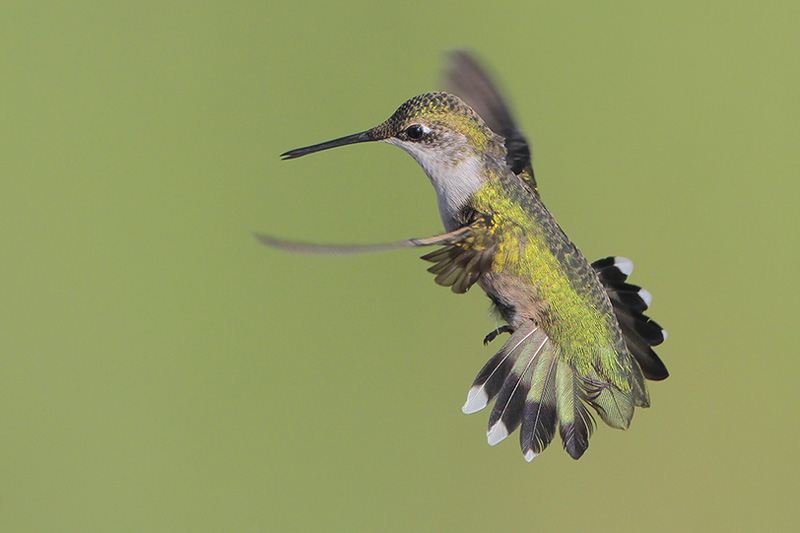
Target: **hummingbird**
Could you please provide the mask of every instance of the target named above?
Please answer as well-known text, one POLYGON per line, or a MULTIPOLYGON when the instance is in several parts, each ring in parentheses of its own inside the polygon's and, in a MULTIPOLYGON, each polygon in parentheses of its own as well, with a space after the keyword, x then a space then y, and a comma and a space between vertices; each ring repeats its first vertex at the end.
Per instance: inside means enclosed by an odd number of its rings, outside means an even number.
POLYGON ((505 332, 511 336, 479 372, 467 394, 462 411, 470 415, 494 403, 489 416, 487 441, 494 446, 518 428, 522 457, 529 462, 552 443, 558 431, 566 453, 577 460, 586 452, 595 424, 592 410, 611 428, 628 429, 636 407, 649 407, 650 400, 645 380, 664 380, 669 372, 652 348, 664 342, 668 334, 645 313, 653 300, 649 292, 627 281, 633 270, 632 261, 615 255, 590 263, 566 235, 542 201, 533 171, 530 145, 520 132, 500 91, 480 64, 466 51, 451 53, 451 66, 447 76, 450 92, 432 92, 415 96, 401 105, 386 121, 366 131, 283 153, 282 159, 293 159, 323 150, 363 142, 383 142, 402 148, 418 162, 433 185, 445 232, 431 237, 365 246, 333 246, 296 243, 257 233, 255 237, 268 246, 299 252, 324 253, 361 253, 408 247, 437 246, 435 250, 422 256, 439 285, 450 287, 453 293, 466 293, 474 284, 484 291, 504 324, 485 336, 484 345, 505 332))

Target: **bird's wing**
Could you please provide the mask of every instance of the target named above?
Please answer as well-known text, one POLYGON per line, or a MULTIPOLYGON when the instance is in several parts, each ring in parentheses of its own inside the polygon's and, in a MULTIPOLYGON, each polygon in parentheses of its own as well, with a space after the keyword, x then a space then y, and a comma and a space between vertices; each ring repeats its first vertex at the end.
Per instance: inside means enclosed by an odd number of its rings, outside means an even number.
POLYGON ((489 271, 494 256, 495 244, 489 229, 489 223, 482 217, 471 223, 453 231, 426 238, 411 239, 390 243, 366 245, 333 245, 295 242, 257 233, 253 234, 259 242, 270 247, 298 253, 334 255, 344 255, 375 252, 411 247, 444 245, 443 247, 422 257, 422 259, 435 263, 428 271, 437 275, 435 280, 438 284, 451 287, 454 293, 464 293, 479 279, 480 275, 489 271))
POLYGON ((454 293, 464 293, 484 274, 490 271, 494 257, 496 243, 490 228, 491 222, 484 218, 478 218, 470 224, 460 229, 467 231, 457 240, 445 244, 442 248, 422 256, 423 260, 436 263, 427 270, 436 275, 435 282, 443 286, 450 286, 454 293))
POLYGON ((456 50, 449 55, 449 67, 446 72, 446 84, 449 90, 463 99, 486 123, 492 131, 505 138, 505 144, 507 153, 506 162, 513 172, 518 175, 538 194, 537 187, 532 167, 530 146, 528 142, 517 126, 506 103, 499 90, 485 70, 481 67, 474 57, 464 50, 456 50))
POLYGON ((270 247, 292 252, 299 253, 329 255, 348 255, 383 251, 420 246, 447 245, 458 242, 466 238, 471 232, 471 226, 466 226, 453 231, 427 238, 410 239, 389 243, 362 245, 334 245, 311 243, 305 243, 281 239, 273 236, 258 233, 254 233, 254 237, 263 244, 270 247))

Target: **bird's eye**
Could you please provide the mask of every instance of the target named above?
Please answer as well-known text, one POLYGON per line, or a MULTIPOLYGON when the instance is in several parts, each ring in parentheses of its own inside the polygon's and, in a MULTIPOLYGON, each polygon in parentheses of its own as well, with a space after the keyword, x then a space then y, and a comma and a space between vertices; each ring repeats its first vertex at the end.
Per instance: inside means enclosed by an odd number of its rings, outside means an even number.
POLYGON ((413 124, 407 128, 405 132, 407 136, 410 140, 419 140, 423 137, 424 131, 421 125, 417 124, 413 124))

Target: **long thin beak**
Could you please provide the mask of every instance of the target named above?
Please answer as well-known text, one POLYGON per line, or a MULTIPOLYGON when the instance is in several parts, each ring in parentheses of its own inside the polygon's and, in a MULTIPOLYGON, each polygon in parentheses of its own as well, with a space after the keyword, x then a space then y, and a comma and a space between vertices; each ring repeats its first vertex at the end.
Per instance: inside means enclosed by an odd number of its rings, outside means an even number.
POLYGON ((282 160, 294 159, 308 154, 337 147, 364 142, 374 141, 378 140, 372 129, 363 132, 347 136, 333 140, 306 147, 291 150, 281 154, 282 160))

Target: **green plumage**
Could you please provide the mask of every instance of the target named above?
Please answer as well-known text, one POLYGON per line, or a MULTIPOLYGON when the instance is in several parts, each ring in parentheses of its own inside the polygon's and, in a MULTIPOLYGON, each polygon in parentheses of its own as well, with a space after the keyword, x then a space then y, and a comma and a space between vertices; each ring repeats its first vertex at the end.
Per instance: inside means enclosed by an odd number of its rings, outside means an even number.
MULTIPOLYGON (((471 199, 470 206, 484 223, 475 228, 475 240, 493 243, 493 260, 490 268, 478 282, 494 302, 506 320, 516 329, 533 326, 540 328, 544 341, 535 336, 522 342, 516 349, 521 354, 511 369, 506 384, 514 390, 524 391, 525 401, 534 405, 536 410, 548 409, 557 416, 534 423, 530 438, 541 435, 537 443, 522 441, 523 452, 540 448, 556 430, 553 424, 557 423, 565 448, 576 460, 586 450, 593 424, 586 408, 591 404, 609 426, 625 429, 629 426, 635 404, 644 405, 646 401, 641 372, 628 351, 610 301, 594 269, 563 232, 537 195, 532 195, 526 184, 512 173, 506 173, 487 182, 471 199), (539 432, 536 425, 546 423, 551 426, 539 432), (534 351, 530 345, 535 341, 542 344, 534 351)), ((524 406, 516 418, 494 415, 490 419, 490 436, 511 433, 524 418, 524 406), (505 425, 497 430, 498 420, 505 425)), ((505 414, 518 399, 501 391, 494 409, 505 414)))
MULTIPOLYGON (((606 355, 609 350, 625 351, 621 334, 611 311, 611 305, 589 263, 563 232, 547 209, 537 197, 530 195, 516 176, 508 174, 487 183, 473 198, 471 205, 475 210, 491 218, 492 224, 485 229, 497 246, 491 270, 496 285, 501 286, 506 283, 529 285, 532 293, 532 302, 512 302, 516 307, 529 310, 532 316, 526 316, 540 322, 551 338, 567 352, 566 356, 572 365, 588 371, 593 358, 606 355)), ((618 366, 603 364, 611 375, 620 370, 618 366)), ((615 384, 622 387, 624 379, 615 384)))

